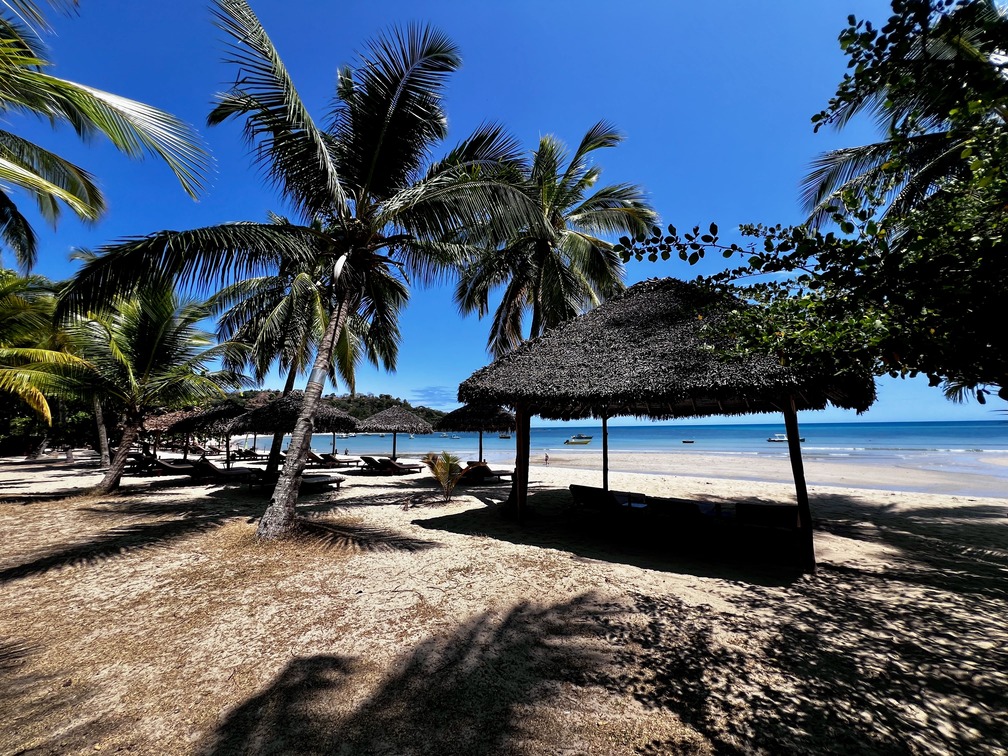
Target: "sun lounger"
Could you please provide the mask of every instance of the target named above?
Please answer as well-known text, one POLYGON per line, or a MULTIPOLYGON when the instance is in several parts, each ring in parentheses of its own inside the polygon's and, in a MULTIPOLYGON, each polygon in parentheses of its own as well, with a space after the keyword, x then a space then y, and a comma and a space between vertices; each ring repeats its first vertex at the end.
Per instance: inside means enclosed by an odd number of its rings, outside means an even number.
POLYGON ((491 469, 487 464, 472 464, 462 470, 463 476, 460 482, 467 484, 484 484, 502 482, 505 478, 510 479, 513 473, 509 471, 500 471, 491 469))
POLYGON ((329 467, 333 466, 330 462, 313 451, 309 450, 306 456, 306 464, 322 467, 329 467))
POLYGON ((378 459, 368 456, 360 456, 365 466, 364 470, 370 473, 377 474, 392 475, 406 473, 419 472, 423 467, 418 464, 402 464, 387 458, 378 459))
POLYGON ((222 469, 202 456, 193 463, 199 477, 222 483, 233 482, 243 482, 254 479, 260 475, 260 471, 247 468, 242 468, 222 469))
POLYGON ((408 473, 418 473, 423 469, 423 465, 416 463, 400 463, 397 461, 390 458, 381 458, 380 462, 387 465, 395 474, 408 473))
POLYGON ((193 463, 188 461, 180 461, 176 462, 160 459, 156 459, 154 465, 156 474, 177 475, 188 475, 192 477, 197 477, 197 469, 193 463))
POLYGON ((351 466, 358 467, 361 463, 361 459, 357 457, 339 455, 335 455, 330 453, 325 453, 319 456, 323 459, 330 463, 330 466, 335 467, 347 467, 351 466))
MULTIPOLYGON (((334 485, 338 490, 346 478, 336 474, 310 474, 302 475, 299 490, 305 493, 316 492, 334 485)), ((258 470, 256 478, 249 481, 252 486, 266 487, 274 485, 280 476, 280 471, 270 474, 258 470)))

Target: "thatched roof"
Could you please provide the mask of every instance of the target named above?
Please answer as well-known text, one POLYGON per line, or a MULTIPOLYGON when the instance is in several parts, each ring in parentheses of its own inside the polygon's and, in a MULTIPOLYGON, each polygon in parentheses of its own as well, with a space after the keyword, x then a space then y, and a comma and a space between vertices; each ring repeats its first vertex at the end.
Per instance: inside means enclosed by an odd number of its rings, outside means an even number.
POLYGON ((495 404, 466 404, 442 417, 433 426, 435 431, 457 431, 461 432, 476 431, 510 431, 516 428, 514 415, 495 404))
POLYGON ((394 406, 375 414, 360 422, 357 429, 362 432, 385 432, 422 434, 429 434, 434 431, 429 423, 400 406, 394 406))
POLYGON ((799 375, 773 355, 730 356, 726 351, 734 344, 724 324, 727 312, 745 306, 735 298, 695 284, 669 278, 640 282, 597 308, 542 335, 473 374, 458 388, 461 402, 495 402, 514 407, 524 405, 530 412, 553 420, 625 415, 663 419, 678 417, 778 412, 787 396, 794 396, 797 409, 822 409, 828 404, 864 411, 876 398, 872 377, 838 380, 834 375, 799 375))
MULTIPOLYGON (((275 433, 279 431, 289 432, 293 430, 300 412, 303 399, 303 392, 297 391, 248 412, 237 418, 231 426, 231 433, 275 433)), ((356 419, 346 413, 332 407, 323 401, 318 401, 313 418, 313 431, 322 433, 329 432, 346 432, 356 430, 358 424, 356 419)))
POLYGON ((174 434, 184 434, 197 433, 214 436, 229 434, 231 425, 234 420, 247 411, 243 402, 236 398, 230 398, 212 406, 198 409, 179 419, 168 428, 167 432, 174 434))
POLYGON ((200 408, 189 408, 189 409, 169 411, 157 415, 153 415, 145 417, 143 423, 144 430, 155 433, 167 431, 177 423, 183 420, 193 416, 200 412, 200 408))

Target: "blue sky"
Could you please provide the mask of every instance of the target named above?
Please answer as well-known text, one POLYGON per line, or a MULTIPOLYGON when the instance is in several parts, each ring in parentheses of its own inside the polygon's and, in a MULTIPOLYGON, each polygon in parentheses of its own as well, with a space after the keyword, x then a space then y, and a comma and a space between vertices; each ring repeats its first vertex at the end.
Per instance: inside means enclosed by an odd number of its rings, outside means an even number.
MULTIPOLYGON (((795 223, 802 219, 796 190, 809 162, 818 152, 872 139, 870 124, 853 124, 842 132, 812 132, 810 116, 824 107, 846 67, 836 39, 849 13, 880 21, 888 16, 889 4, 878 0, 723 0, 719 3, 558 1, 332 2, 313 0, 253 0, 252 4, 287 65, 305 103, 323 121, 339 64, 352 63, 366 41, 395 22, 426 21, 442 28, 462 48, 463 68, 450 82, 447 105, 451 130, 446 149, 484 121, 501 121, 530 151, 543 133, 554 133, 572 146, 598 119, 612 120, 627 136, 622 146, 598 153, 603 182, 632 181, 644 186, 664 222, 684 227, 716 221, 725 236, 742 222, 795 223)), ((95 247, 119 238, 240 220, 264 220, 268 211, 285 212, 283 203, 251 165, 237 123, 211 128, 203 126, 215 92, 226 89, 236 70, 222 61, 226 47, 204 0, 174 0, 170 3, 83 0, 78 16, 53 18, 57 34, 48 39, 57 75, 148 102, 197 125, 216 161, 212 181, 198 203, 187 198, 165 167, 152 160, 131 162, 99 140, 82 146, 69 131, 53 131, 45 124, 8 116, 8 127, 72 159, 96 175, 109 200, 109 215, 89 228, 66 216, 55 230, 38 225, 43 238, 37 272, 60 279, 73 273, 66 256, 74 246, 95 247)), ((415 289, 403 320, 398 372, 390 375, 365 365, 358 374, 358 392, 387 393, 446 410, 455 406, 456 385, 485 363, 488 322, 458 316, 450 282, 427 290, 415 289)), ((868 421, 1000 419, 996 405, 953 405, 923 382, 882 379, 879 403, 861 418, 868 421)), ((692 268, 678 261, 627 264, 627 283, 666 274, 690 278, 721 265, 720 258, 692 268)), ((854 420, 853 413, 831 410, 805 415, 804 422, 854 420)))

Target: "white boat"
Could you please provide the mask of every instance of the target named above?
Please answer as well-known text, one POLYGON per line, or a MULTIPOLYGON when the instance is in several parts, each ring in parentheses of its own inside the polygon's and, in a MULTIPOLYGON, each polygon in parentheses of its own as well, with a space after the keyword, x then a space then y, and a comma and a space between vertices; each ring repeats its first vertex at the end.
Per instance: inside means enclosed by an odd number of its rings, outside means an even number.
MULTIPOLYGON (((768 442, 782 443, 786 443, 788 441, 786 433, 777 433, 767 439, 768 442)), ((803 437, 799 438, 799 442, 804 442, 806 438, 803 437)))
POLYGON ((592 439, 592 436, 578 433, 563 442, 568 445, 586 445, 590 443, 592 439))
POLYGON ((511 439, 511 435, 512 434, 504 432, 506 433, 500 433, 499 436, 500 439, 511 439))

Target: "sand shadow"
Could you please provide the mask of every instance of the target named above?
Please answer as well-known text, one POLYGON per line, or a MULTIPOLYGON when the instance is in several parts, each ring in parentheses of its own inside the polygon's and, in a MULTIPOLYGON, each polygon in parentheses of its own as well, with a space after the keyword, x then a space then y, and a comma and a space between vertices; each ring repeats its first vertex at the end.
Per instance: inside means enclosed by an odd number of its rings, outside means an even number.
MULTIPOLYGON (((853 575, 828 566, 786 589, 754 586, 744 594, 740 613, 719 613, 706 606, 688 606, 674 597, 660 598, 634 595, 635 609, 646 621, 617 622, 610 629, 621 673, 598 681, 614 692, 632 696, 646 707, 671 711, 711 742, 714 752, 727 754, 890 753, 997 753, 1008 747, 1008 732, 1002 716, 1008 705, 1008 649, 1003 628, 1004 602, 995 608, 983 599, 912 589, 888 576, 853 575)), ((654 742, 646 753, 678 753, 678 742, 654 742)))
POLYGON ((572 554, 578 559, 612 562, 648 569, 774 585, 787 584, 800 576, 793 535, 762 531, 755 537, 739 529, 725 530, 716 522, 705 522, 696 527, 685 527, 681 523, 631 518, 612 518, 573 508, 570 493, 567 489, 541 489, 530 493, 528 514, 520 525, 504 505, 489 497, 481 499, 487 506, 448 515, 414 520, 417 526, 469 535, 486 536, 518 544, 561 550, 572 554), (784 548, 778 542, 785 534, 788 542, 784 548))
MULTIPOLYGON (((238 518, 253 523, 262 515, 267 502, 245 489, 222 488, 213 490, 198 498, 158 501, 145 497, 133 497, 124 492, 75 508, 102 528, 103 522, 129 519, 128 523, 115 525, 75 542, 56 545, 26 561, 0 569, 0 584, 43 573, 55 568, 71 565, 94 565, 108 559, 123 557, 138 550, 165 547, 184 539, 219 527, 238 518)), ((299 497, 298 511, 306 530, 306 536, 334 548, 355 548, 361 550, 396 550, 417 551, 432 547, 433 543, 387 530, 360 525, 327 522, 316 518, 328 513, 339 504, 333 493, 299 497)))
POLYGON ((393 753, 398 754, 493 754, 510 752, 509 745, 521 739, 523 724, 517 710, 551 699, 561 682, 581 684, 604 657, 597 640, 601 635, 601 618, 608 610, 589 596, 580 596, 568 602, 544 607, 524 603, 503 614, 483 613, 450 632, 430 637, 391 664, 388 673, 361 703, 349 707, 343 702, 354 699, 355 674, 364 662, 333 654, 294 659, 264 691, 232 710, 198 752, 217 756, 243 754, 393 753))

